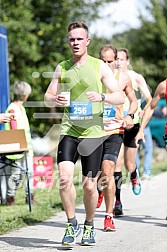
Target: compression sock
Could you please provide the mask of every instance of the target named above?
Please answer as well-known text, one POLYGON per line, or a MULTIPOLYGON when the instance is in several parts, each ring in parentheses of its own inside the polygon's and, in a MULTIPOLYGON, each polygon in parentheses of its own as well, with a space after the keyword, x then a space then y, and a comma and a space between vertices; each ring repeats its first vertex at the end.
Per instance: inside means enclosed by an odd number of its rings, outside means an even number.
POLYGON ((114 174, 116 189, 116 194, 115 192, 116 197, 116 201, 120 201, 121 188, 122 182, 122 172, 121 171, 119 172, 115 172, 114 174))
POLYGON ((137 168, 135 168, 135 170, 131 173, 130 177, 132 178, 130 179, 135 179, 137 175, 137 168))

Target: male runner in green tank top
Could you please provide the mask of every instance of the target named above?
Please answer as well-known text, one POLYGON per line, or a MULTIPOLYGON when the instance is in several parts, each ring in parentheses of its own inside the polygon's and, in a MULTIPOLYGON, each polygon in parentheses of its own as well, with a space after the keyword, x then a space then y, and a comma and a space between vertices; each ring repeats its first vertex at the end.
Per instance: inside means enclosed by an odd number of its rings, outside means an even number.
MULTIPOLYGON (((103 125, 103 101, 115 104, 124 104, 124 97, 122 91, 120 91, 119 86, 110 68, 105 63, 98 59, 92 57, 88 55, 87 50, 90 40, 88 36, 88 28, 83 22, 74 22, 68 26, 68 42, 73 55, 72 58, 59 64, 56 69, 54 77, 47 90, 45 96, 45 101, 48 106, 52 107, 57 105, 65 107, 62 122, 60 139, 58 147, 57 161, 60 177, 60 192, 61 198, 68 222, 66 226, 66 230, 62 242, 63 245, 70 245, 76 243, 76 238, 80 233, 80 229, 75 214, 75 206, 76 192, 72 181, 74 173, 74 165, 79 155, 81 157, 84 195, 83 199, 85 207, 86 216, 81 244, 84 245, 91 245, 95 244, 95 236, 93 220, 97 202, 98 194, 96 185, 98 172, 100 168, 102 155, 104 130, 103 125), (62 92, 70 92, 70 107, 66 106, 68 100, 62 92), (111 94, 105 94, 105 87, 110 90, 111 94)), ((127 76, 125 75, 122 81, 126 81, 127 76)))

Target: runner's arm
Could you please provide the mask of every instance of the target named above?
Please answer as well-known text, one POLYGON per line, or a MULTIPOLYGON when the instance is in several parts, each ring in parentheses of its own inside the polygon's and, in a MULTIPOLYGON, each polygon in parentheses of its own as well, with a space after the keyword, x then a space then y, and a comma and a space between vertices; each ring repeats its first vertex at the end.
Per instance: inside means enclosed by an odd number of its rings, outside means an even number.
POLYGON ((117 105, 122 104, 123 104, 125 100, 124 97, 123 91, 121 89, 119 85, 119 83, 114 77, 113 73, 111 69, 108 65, 103 62, 101 62, 100 67, 100 77, 102 82, 111 93, 109 93, 105 94, 105 102, 117 105))
POLYGON ((166 81, 164 81, 160 83, 157 87, 155 91, 154 97, 153 98, 150 104, 149 103, 147 107, 144 112, 144 113, 140 127, 139 131, 136 137, 136 144, 138 144, 138 142, 141 138, 144 142, 144 135, 143 131, 146 126, 148 122, 152 116, 155 109, 159 100, 163 97, 165 96, 166 88, 166 81))
POLYGON ((58 65, 55 70, 53 78, 49 86, 48 87, 44 96, 45 105, 49 107, 55 107, 57 104, 57 95, 60 94, 61 90, 61 82, 60 84, 61 76, 61 67, 62 66, 58 65))
MULTIPOLYGON (((136 110, 137 112, 138 104, 137 99, 133 88, 132 85, 131 81, 129 81, 124 90, 127 97, 129 101, 129 109, 128 114, 135 114, 136 110)), ((134 123, 132 118, 128 115, 124 118, 125 126, 127 129, 133 127, 134 123)))
POLYGON ((146 82, 144 78, 141 74, 136 73, 136 80, 138 84, 138 87, 140 91, 146 100, 147 104, 145 105, 144 110, 147 108, 147 105, 148 107, 152 99, 152 97, 150 91, 146 82))

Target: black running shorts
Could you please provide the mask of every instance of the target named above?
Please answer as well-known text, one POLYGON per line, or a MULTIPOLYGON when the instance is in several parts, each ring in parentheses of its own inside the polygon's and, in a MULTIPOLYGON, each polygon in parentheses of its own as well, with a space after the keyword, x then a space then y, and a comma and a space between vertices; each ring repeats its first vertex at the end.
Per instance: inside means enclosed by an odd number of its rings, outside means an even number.
POLYGON ((123 142, 123 134, 112 134, 114 135, 107 136, 103 139, 105 139, 103 145, 103 156, 102 160, 110 160, 114 162, 116 164, 120 149, 123 142))
POLYGON ((140 124, 138 123, 139 124, 134 124, 134 126, 130 129, 129 130, 125 129, 124 136, 124 144, 126 147, 137 148, 136 144, 135 143, 135 138, 139 130, 140 124))
POLYGON ((57 162, 58 164, 63 161, 70 161, 74 163, 75 163, 80 155, 81 158, 82 169, 82 173, 84 176, 91 177, 96 177, 98 172, 100 169, 102 156, 103 146, 103 138, 84 138, 84 139, 66 135, 64 136, 60 136, 60 141, 59 141, 57 157, 57 162))

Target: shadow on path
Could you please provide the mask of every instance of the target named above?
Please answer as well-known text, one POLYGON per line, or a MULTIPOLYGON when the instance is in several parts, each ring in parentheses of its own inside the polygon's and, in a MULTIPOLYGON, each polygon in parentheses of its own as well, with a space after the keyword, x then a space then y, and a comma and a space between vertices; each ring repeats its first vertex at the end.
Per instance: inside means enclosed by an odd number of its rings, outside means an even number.
POLYGON ((69 246, 63 247, 60 242, 57 242, 51 241, 47 239, 32 238, 14 237, 0 237, 0 241, 2 241, 9 244, 9 245, 21 247, 35 248, 51 248, 63 251, 71 250, 73 248, 69 246))

